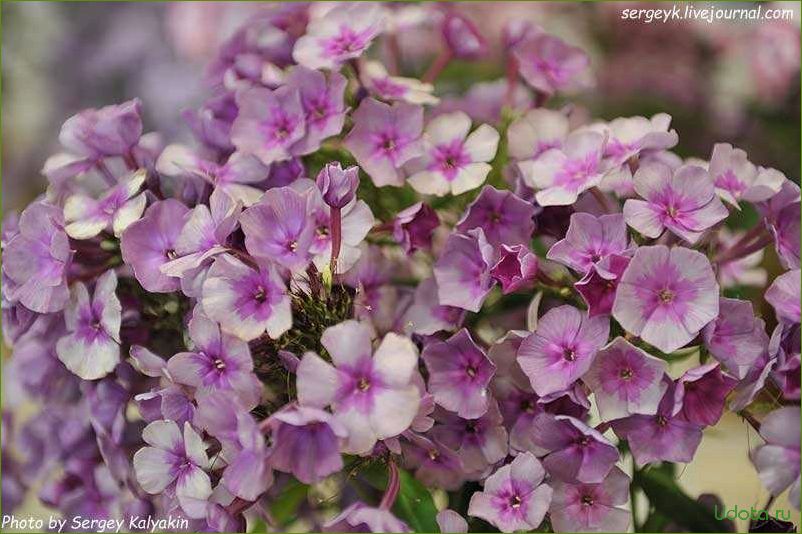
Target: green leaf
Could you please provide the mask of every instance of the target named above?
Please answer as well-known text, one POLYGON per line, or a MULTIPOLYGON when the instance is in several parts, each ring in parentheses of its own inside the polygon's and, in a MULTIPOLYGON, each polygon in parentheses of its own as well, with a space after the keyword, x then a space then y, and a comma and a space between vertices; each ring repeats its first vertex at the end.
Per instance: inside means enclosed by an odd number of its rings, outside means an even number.
POLYGON ((691 532, 727 532, 727 526, 715 517, 713 511, 699 503, 683 492, 674 479, 666 470, 656 469, 650 469, 635 472, 633 483, 640 487, 644 492, 657 513, 671 519, 680 526, 685 527, 691 532))
MULTIPOLYGON (((399 468, 400 489, 392 510, 397 517, 405 522, 415 532, 425 532, 429 533, 440 532, 436 520, 437 511, 431 494, 426 487, 405 470, 399 468)), ((387 479, 386 465, 375 465, 363 470, 360 474, 364 475, 366 480, 374 487, 381 490, 386 489, 387 479)))
POLYGON ((285 526, 294 520, 299 506, 306 498, 309 490, 309 486, 293 479, 286 486, 270 506, 270 512, 275 521, 280 525, 285 526))

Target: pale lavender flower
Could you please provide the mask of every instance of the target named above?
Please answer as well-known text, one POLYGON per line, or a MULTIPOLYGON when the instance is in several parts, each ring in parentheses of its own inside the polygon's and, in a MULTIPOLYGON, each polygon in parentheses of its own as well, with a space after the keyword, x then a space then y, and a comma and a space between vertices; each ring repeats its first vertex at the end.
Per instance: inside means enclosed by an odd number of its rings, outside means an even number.
POLYGON ((574 204, 581 193, 592 187, 598 186, 603 176, 601 160, 606 140, 604 136, 596 132, 588 131, 577 131, 568 135, 561 147, 547 150, 535 159, 519 162, 518 167, 526 184, 538 190, 535 197, 540 206, 557 206, 574 204))
POLYGON ((569 227, 565 238, 552 245, 547 254, 547 258, 561 263, 580 273, 586 274, 594 266, 611 254, 619 254, 625 252, 629 245, 626 225, 622 214, 612 214, 596 217, 590 214, 578 212, 571 215, 569 227))
POLYGON ((69 291, 66 277, 72 257, 68 236, 64 231, 64 223, 61 208, 42 202, 36 202, 27 207, 20 216, 19 231, 4 247, 2 269, 7 280, 3 280, 3 295, 13 301, 18 301, 27 308, 37 313, 48 313, 62 310, 69 299, 69 291))
POLYGON ((204 311, 208 317, 220 323, 222 330, 246 341, 253 340, 266 332, 270 338, 275 339, 292 327, 292 320, 290 300, 284 281, 273 266, 269 264, 260 264, 254 269, 231 255, 225 254, 216 258, 203 284, 202 303, 204 311))
POLYGON ((627 224, 645 236, 656 239, 667 229, 689 243, 696 243, 704 231, 714 226, 728 216, 728 211, 716 194, 713 183, 708 173, 701 167, 693 165, 685 165, 674 171, 662 164, 654 163, 640 167, 633 177, 635 190, 644 200, 630 199, 625 202, 623 211, 627 224))
POLYGON ((644 153, 670 149, 678 143, 678 136, 675 130, 670 130, 671 116, 664 113, 659 113, 648 119, 638 116, 615 119, 601 126, 608 136, 608 141, 605 147, 604 156, 613 167, 622 165, 632 158, 644 153))
POLYGON ((456 491, 466 481, 463 473, 464 467, 459 455, 453 450, 435 439, 431 440, 418 435, 409 433, 409 443, 402 443, 402 450, 403 456, 409 468, 415 470, 415 477, 427 486, 443 488, 448 491, 456 491))
POLYGON ((775 241, 775 248, 780 259, 782 266, 787 269, 799 269, 802 265, 801 260, 800 243, 802 240, 800 233, 800 227, 802 216, 800 209, 800 202, 795 202, 785 207, 779 212, 774 220, 770 221, 769 226, 775 241))
POLYGON ((87 158, 94 161, 109 157, 126 155, 137 144, 142 133, 141 106, 139 99, 135 99, 116 105, 111 105, 98 109, 90 109, 84 110, 71 117, 63 124, 59 137, 61 144, 73 153, 87 158))
POLYGON ((633 415, 612 422, 612 428, 619 437, 627 440, 638 467, 658 461, 682 462, 686 463, 691 461, 702 439, 702 426, 687 421, 679 414, 682 408, 682 401, 675 396, 675 385, 671 383, 658 406, 657 413, 653 415, 633 415))
POLYGON ((509 191, 501 191, 491 186, 485 186, 477 197, 469 206, 463 216, 457 224, 456 229, 464 234, 477 227, 482 229, 489 244, 497 249, 502 245, 515 245, 522 244, 528 246, 531 240, 534 228, 535 207, 509 191))
POLYGON ((563 143, 569 132, 569 119, 563 112, 541 108, 537 108, 528 111, 525 115, 514 120, 510 125, 507 132, 508 142, 508 151, 511 158, 521 161, 535 159, 548 150, 561 148, 563 143))
POLYGON ((590 317, 611 314, 619 281, 630 262, 630 256, 618 254, 611 254, 592 266, 582 279, 574 284, 574 286, 588 306, 588 313, 590 317))
POLYGON ((239 112, 232 126, 231 137, 234 146, 243 154, 256 156, 265 165, 289 159, 293 156, 301 154, 295 146, 306 134, 305 115, 302 107, 300 94, 297 89, 284 85, 273 91, 260 87, 254 87, 241 90, 236 96, 239 112))
POLYGON ((261 425, 257 425, 252 416, 238 406, 236 412, 236 435, 235 452, 227 451, 225 459, 228 464, 223 472, 220 484, 233 495, 247 501, 255 501, 273 484, 273 475, 268 457, 268 450, 261 425))
POLYGON ((483 183, 491 169, 490 162, 495 156, 499 140, 499 133, 489 125, 483 124, 469 134, 472 119, 464 112, 456 112, 440 115, 430 121, 424 132, 424 152, 421 157, 410 162, 408 166, 412 172, 408 180, 411 186, 420 193, 441 196, 451 193, 457 195, 476 188, 483 183))
POLYGON ((587 75, 590 62, 588 56, 582 49, 569 45, 557 37, 541 33, 524 40, 513 48, 513 54, 517 60, 520 74, 528 84, 536 90, 546 95, 551 95, 558 91, 569 91, 587 85, 587 75))
POLYGON ((506 458, 508 451, 508 437, 497 403, 492 399, 485 414, 477 418, 464 418, 443 410, 435 410, 435 416, 436 424, 430 433, 435 439, 456 452, 461 460, 465 473, 469 475, 482 475, 487 468, 506 458))
POLYGON ((431 335, 442 330, 454 330, 462 321, 466 311, 457 307, 441 305, 439 301, 437 284, 434 278, 427 278, 419 283, 415 291, 413 301, 403 316, 403 323, 408 330, 414 333, 424 335, 431 335))
POLYGON ((418 360, 417 350, 409 339, 393 333, 388 333, 373 354, 370 327, 356 321, 350 320, 326 329, 321 336, 321 343, 332 357, 333 365, 314 353, 305 354, 297 370, 298 399, 301 405, 323 408, 331 404, 337 421, 347 429, 348 436, 342 452, 361 454, 368 453, 379 440, 396 436, 408 428, 417 414, 421 394, 412 381, 418 360))
POLYGON ((202 392, 223 391, 235 396, 246 406, 253 407, 257 405, 261 395, 262 385, 253 373, 253 363, 247 343, 236 337, 221 332, 219 325, 203 315, 200 309, 196 308, 188 326, 189 337, 192 342, 191 351, 177 353, 168 360, 167 369, 174 382, 193 387, 202 392))
POLYGON ((513 292, 533 282, 538 271, 538 258, 524 245, 520 244, 512 246, 501 244, 499 252, 499 258, 490 271, 491 275, 500 285, 504 294, 513 292))
POLYGON ((189 423, 184 423, 183 436, 177 424, 172 421, 156 421, 146 426, 142 433, 143 440, 149 445, 137 451, 133 458, 133 465, 137 480, 144 491, 150 494, 159 494, 170 488, 174 488, 176 496, 184 513, 191 518, 205 518, 207 501, 212 492, 210 478, 204 470, 211 466, 202 439, 189 423))
POLYGON ((360 79, 366 88, 379 99, 387 101, 400 101, 412 104, 437 104, 440 100, 433 95, 434 87, 415 78, 402 77, 389 75, 383 64, 377 61, 367 61, 360 67, 360 79))
POLYGON ((667 387, 663 379, 668 368, 665 362, 636 347, 621 337, 617 337, 614 341, 599 351, 593 365, 582 379, 593 391, 601 417, 607 421, 637 414, 655 414, 667 387))
POLYGON ((596 353, 607 341, 610 327, 609 318, 605 316, 590 317, 568 304, 550 310, 539 319, 536 330, 523 341, 518 352, 518 362, 524 372, 529 378, 535 392, 541 396, 564 390, 585 374, 590 367, 596 353))
POLYGON ((542 413, 535 418, 531 429, 532 437, 530 443, 535 446, 529 451, 540 457, 547 472, 555 479, 567 482, 599 483, 605 478, 619 458, 618 449, 601 434, 581 421, 570 416, 542 413))
POLYGON ((120 344, 121 304, 115 293, 117 285, 117 278, 114 270, 109 270, 98 279, 91 298, 85 284, 78 282, 72 286, 70 302, 65 309, 65 322, 69 333, 57 341, 56 350, 59 358, 69 370, 84 380, 93 380, 101 378, 114 370, 120 360, 120 344))
POLYGON ((429 391, 434 396, 435 402, 444 408, 456 413, 461 417, 471 419, 480 417, 487 411, 489 402, 488 385, 496 370, 495 366, 482 350, 473 340, 467 330, 463 328, 445 341, 436 341, 426 346, 421 356, 429 372, 429 391))
POLYGON ((788 406, 776 410, 767 415, 760 427, 760 434, 766 443, 756 449, 750 456, 755 465, 762 483, 773 495, 778 495, 790 486, 789 501, 798 510, 800 491, 800 411, 799 407, 788 406))
POLYGON ((249 253, 255 257, 275 262, 291 270, 303 270, 311 259, 310 249, 314 239, 314 227, 308 215, 311 196, 289 186, 268 190, 259 203, 245 210, 240 217, 240 223, 245 236, 245 245, 249 253))
POLYGON ((177 290, 180 285, 179 280, 162 273, 161 267, 177 257, 176 250, 177 242, 186 216, 189 210, 185 205, 174 199, 169 199, 153 203, 145 212, 144 217, 129 225, 122 235, 120 245, 124 262, 132 267, 136 278, 145 290, 157 293, 167 293, 177 290))
POLYGON ((355 197, 356 190, 359 184, 358 167, 354 166, 343 169, 338 161, 325 165, 316 178, 316 184, 321 193, 324 201, 328 206, 339 209, 343 208, 352 201, 355 197))
MULTIPOLYGON (((720 264, 717 275, 722 288, 731 288, 737 286, 756 286, 765 287, 768 277, 766 270, 762 267, 765 249, 761 249, 743 257, 720 264)), ((721 228, 718 233, 718 241, 723 251, 736 244, 744 233, 736 234, 725 228, 721 228)))
POLYGON ((293 51, 293 60, 310 69, 337 69, 343 62, 360 57, 384 28, 385 11, 383 6, 378 3, 363 4, 359 3, 338 4, 326 13, 312 20, 307 27, 306 32, 295 44, 293 51))
POLYGON ((719 143, 714 145, 708 168, 710 174, 714 181, 716 192, 722 199, 737 208, 739 201, 758 202, 767 200, 780 191, 786 179, 782 173, 773 169, 761 169, 759 173, 757 167, 748 160, 746 152, 726 143, 719 143))
POLYGON ((145 209, 147 199, 144 193, 137 194, 145 180, 147 172, 142 169, 123 178, 120 183, 107 191, 98 199, 82 194, 75 195, 68 197, 64 205, 65 232, 74 239, 89 239, 96 236, 105 229, 111 227, 115 236, 119 237, 124 230, 133 222, 140 218, 145 209))
POLYGON ((343 469, 343 461, 339 452, 340 444, 347 435, 347 431, 329 412, 309 406, 289 405, 270 416, 265 426, 271 433, 272 448, 270 454, 270 463, 274 469, 289 473, 305 484, 314 484, 343 469))
POLYGON ((627 532, 631 518, 630 512, 621 506, 628 504, 630 479, 620 468, 614 467, 602 482, 597 484, 574 484, 557 481, 553 483, 554 492, 549 514, 555 532, 627 532))
POLYGON ((398 213, 393 221, 393 237, 402 247, 407 254, 411 253, 418 249, 423 248, 427 249, 431 247, 432 235, 439 226, 440 222, 436 212, 429 205, 422 202, 418 202, 398 213))
POLYGON ((391 106, 371 98, 365 98, 353 114, 354 126, 343 144, 353 154, 361 167, 379 187, 388 185, 401 186, 404 182, 403 176, 400 170, 402 166, 413 158, 421 155, 423 148, 421 137, 423 125, 423 107, 405 103, 397 103, 391 106))
POLYGON ((391 511, 381 508, 370 507, 362 503, 357 502, 349 506, 338 515, 323 525, 323 532, 372 532, 376 533, 393 532, 412 532, 407 524, 395 517, 391 511))
POLYGON ((347 109, 344 102, 344 94, 347 83, 346 77, 337 72, 332 72, 327 76, 322 72, 306 68, 302 66, 294 66, 286 77, 285 84, 289 87, 295 88, 299 91, 306 122, 306 135, 293 147, 293 153, 297 155, 308 154, 315 151, 319 148, 322 141, 341 132, 344 122, 347 109))
POLYGON ((666 353, 672 352, 690 342, 703 327, 719 315, 719 288, 709 261, 703 254, 683 247, 670 248, 660 245, 639 248, 620 280, 613 308, 613 315, 623 328, 666 353))
POLYGON ((718 362, 712 362, 688 370, 676 381, 675 396, 683 405, 679 413, 683 418, 692 423, 703 426, 711 426, 716 424, 722 415, 726 398, 738 383, 736 379, 722 373, 718 362))
POLYGON ((790 323, 800 323, 800 319, 802 315, 800 308, 800 302, 802 291, 800 278, 802 275, 799 269, 789 271, 776 278, 766 292, 765 297, 766 301, 770 303, 774 309, 778 320, 790 323))
POLYGON ((437 282, 439 301, 441 305, 453 306, 475 312, 479 311, 485 298, 495 284, 490 274, 493 258, 493 248, 487 241, 481 227, 467 231, 467 235, 455 233, 450 235, 441 254, 434 267, 434 275, 437 282))
POLYGON ((704 342, 711 355, 723 365, 727 371, 739 378, 744 378, 748 371, 766 351, 769 341, 763 320, 756 318, 753 310, 752 303, 748 301, 721 297, 718 317, 703 328, 702 337, 704 342))
POLYGON ((203 158, 184 145, 174 144, 167 146, 161 153, 155 167, 159 173, 166 176, 188 176, 202 180, 219 191, 224 192, 244 205, 249 206, 257 202, 261 197, 264 191, 255 185, 267 179, 269 170, 259 159, 252 155, 247 155, 240 153, 235 153, 229 157, 225 164, 220 164, 203 158))
POLYGON ((518 530, 533 530, 541 524, 551 502, 553 489, 543 482, 545 470, 535 456, 528 452, 521 453, 509 464, 503 466, 485 480, 483 491, 473 493, 468 510, 469 515, 482 518, 497 527, 503 532, 512 532, 518 530))
POLYGON ((468 526, 466 520, 456 512, 449 509, 445 509, 437 513, 436 520, 441 533, 468 533, 468 526))

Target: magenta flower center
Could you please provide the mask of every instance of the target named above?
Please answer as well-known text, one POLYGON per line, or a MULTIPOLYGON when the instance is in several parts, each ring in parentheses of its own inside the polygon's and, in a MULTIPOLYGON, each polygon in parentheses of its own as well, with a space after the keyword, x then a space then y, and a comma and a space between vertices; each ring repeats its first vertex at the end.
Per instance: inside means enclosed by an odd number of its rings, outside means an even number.
POLYGON ((214 368, 218 370, 219 371, 224 371, 226 368, 226 364, 223 360, 218 357, 214 359, 213 364, 214 368))
POLYGON ((576 353, 574 348, 572 347, 567 347, 563 349, 563 358, 567 361, 575 361, 576 359, 576 353))
POLYGON ((633 376, 633 370, 629 368, 625 368, 621 370, 619 375, 621 379, 626 380, 630 380, 633 376))
POLYGON ((591 506, 594 504, 594 500, 592 495, 586 494, 582 496, 581 501, 583 505, 587 506, 591 506))
POLYGON ((674 293, 668 289, 664 289, 659 292, 659 298, 662 303, 667 304, 671 303, 674 299, 674 293))
POLYGON ((463 141, 458 139, 447 144, 439 145, 434 149, 433 158, 434 160, 432 165, 433 169, 444 175, 446 179, 450 181, 454 179, 460 170, 470 163, 470 157, 464 149, 463 141))
POLYGON ((325 42, 323 46, 325 54, 331 57, 338 57, 357 53, 363 49, 366 45, 369 37, 369 31, 359 33, 346 26, 340 28, 339 35, 325 42))
POLYGON ((747 185, 739 179, 731 169, 729 169, 715 178, 715 186, 719 188, 724 189, 739 195, 743 193, 747 189, 747 185))

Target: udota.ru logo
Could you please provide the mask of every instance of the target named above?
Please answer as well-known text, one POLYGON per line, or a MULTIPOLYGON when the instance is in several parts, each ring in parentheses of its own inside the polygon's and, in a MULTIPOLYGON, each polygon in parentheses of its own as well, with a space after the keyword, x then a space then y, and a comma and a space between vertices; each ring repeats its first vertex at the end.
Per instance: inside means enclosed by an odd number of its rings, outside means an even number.
POLYGON ((720 520, 727 519, 733 520, 737 519, 754 521, 761 520, 768 520, 772 518, 783 521, 789 521, 791 517, 791 511, 780 508, 776 509, 773 515, 769 510, 750 508, 751 509, 739 508, 736 504, 734 508, 726 509, 722 508, 720 512, 718 505, 714 505, 714 512, 716 519, 720 520))

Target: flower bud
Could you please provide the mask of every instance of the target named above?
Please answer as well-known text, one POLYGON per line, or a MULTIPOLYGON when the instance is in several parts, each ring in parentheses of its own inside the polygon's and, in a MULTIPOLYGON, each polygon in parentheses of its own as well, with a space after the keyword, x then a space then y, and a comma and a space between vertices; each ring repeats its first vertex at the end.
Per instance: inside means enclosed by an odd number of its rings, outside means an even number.
POLYGON ((333 162, 326 165, 317 176, 316 183, 322 194, 326 204, 334 208, 342 208, 354 199, 355 193, 359 183, 358 170, 357 165, 342 170, 340 162, 333 162))
POLYGON ((454 57, 460 59, 474 59, 483 56, 487 51, 487 45, 484 39, 475 26, 470 20, 463 16, 450 10, 445 16, 442 27, 443 36, 454 57))
POLYGON ((69 118, 62 127, 59 137, 61 144, 69 150, 79 155, 94 159, 106 157, 120 156, 131 150, 137 143, 142 133, 141 106, 139 99, 134 99, 118 105, 112 105, 97 109, 87 109, 69 118))

